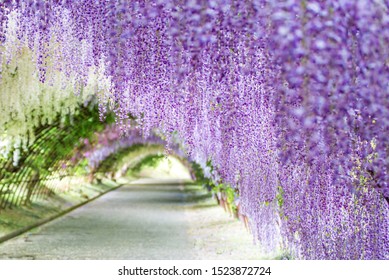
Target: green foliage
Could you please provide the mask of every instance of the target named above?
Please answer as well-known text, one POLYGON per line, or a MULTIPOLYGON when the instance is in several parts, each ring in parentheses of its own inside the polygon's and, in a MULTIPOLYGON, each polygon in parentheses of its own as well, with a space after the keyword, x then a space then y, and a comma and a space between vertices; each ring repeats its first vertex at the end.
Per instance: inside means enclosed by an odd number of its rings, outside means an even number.
POLYGON ((206 185, 207 183, 211 183, 209 179, 204 176, 203 170, 199 164, 195 162, 191 162, 191 168, 192 172, 194 175, 196 179, 196 182, 201 185, 206 185))
POLYGON ((278 192, 276 196, 277 201, 280 208, 282 208, 282 207, 284 203, 284 192, 281 186, 278 186, 278 192))
MULTIPOLYGON (((192 171, 195 176, 197 184, 201 184, 214 194, 216 195, 220 194, 221 196, 226 198, 226 201, 231 210, 235 213, 237 212, 237 207, 235 204, 235 200, 239 195, 236 189, 227 184, 221 183, 223 182, 217 183, 213 182, 213 180, 204 176, 203 170, 199 164, 195 162, 191 162, 191 167, 192 171)), ((209 159, 205 165, 210 168, 211 172, 215 169, 214 168, 211 161, 209 159)))
POLYGON ((161 154, 158 154, 154 155, 149 155, 145 157, 130 170, 135 173, 140 172, 142 168, 147 167, 156 167, 158 164, 165 156, 161 154))
POLYGON ((101 163, 96 172, 105 173, 118 170, 124 159, 131 153, 136 151, 145 146, 144 144, 135 144, 129 147, 125 148, 124 148, 115 153, 110 155, 104 160, 101 163))

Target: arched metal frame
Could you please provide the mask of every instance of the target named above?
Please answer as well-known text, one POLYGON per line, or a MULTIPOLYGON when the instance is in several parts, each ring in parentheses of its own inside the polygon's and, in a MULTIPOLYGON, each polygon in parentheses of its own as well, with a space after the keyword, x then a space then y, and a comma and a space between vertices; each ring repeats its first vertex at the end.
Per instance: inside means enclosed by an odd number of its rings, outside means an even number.
POLYGON ((82 145, 80 139, 89 137, 97 130, 102 128, 105 124, 100 122, 96 107, 86 107, 80 109, 77 115, 71 116, 74 120, 65 125, 61 124, 59 120, 49 125, 47 124, 36 129, 35 133, 36 137, 34 143, 28 146, 26 151, 21 151, 21 156, 18 165, 14 167, 12 159, 0 159, 0 209, 10 208, 21 205, 30 203, 35 200, 46 197, 53 192, 58 192, 58 181, 65 178, 70 179, 74 177, 74 172, 80 163, 76 162, 71 168, 62 169, 61 163, 68 163, 78 147, 82 145), (89 131, 83 131, 79 129, 87 127, 89 131))

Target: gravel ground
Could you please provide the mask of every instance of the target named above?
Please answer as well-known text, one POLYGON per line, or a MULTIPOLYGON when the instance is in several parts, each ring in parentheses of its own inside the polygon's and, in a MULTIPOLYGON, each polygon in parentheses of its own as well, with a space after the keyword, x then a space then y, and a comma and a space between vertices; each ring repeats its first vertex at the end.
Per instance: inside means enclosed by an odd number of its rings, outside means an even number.
POLYGON ((50 223, 0 245, 0 259, 163 259, 260 259, 266 257, 260 254, 258 246, 253 245, 252 238, 241 222, 232 218, 220 207, 202 190, 197 187, 189 186, 184 187, 182 183, 164 180, 144 180, 136 181, 115 191, 111 192, 92 202, 50 223))

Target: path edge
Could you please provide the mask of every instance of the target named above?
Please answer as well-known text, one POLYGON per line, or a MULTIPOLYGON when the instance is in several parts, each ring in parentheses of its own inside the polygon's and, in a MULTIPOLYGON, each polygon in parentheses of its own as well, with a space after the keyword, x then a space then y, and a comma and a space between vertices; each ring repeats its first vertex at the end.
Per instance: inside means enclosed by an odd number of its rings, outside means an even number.
POLYGON ((95 200, 108 193, 118 189, 127 184, 123 183, 109 189, 105 191, 100 193, 92 198, 75 205, 71 206, 68 208, 52 216, 45 218, 34 223, 30 225, 16 230, 12 232, 0 237, 0 245, 5 242, 16 237, 21 235, 33 229, 43 225, 61 217, 95 200))

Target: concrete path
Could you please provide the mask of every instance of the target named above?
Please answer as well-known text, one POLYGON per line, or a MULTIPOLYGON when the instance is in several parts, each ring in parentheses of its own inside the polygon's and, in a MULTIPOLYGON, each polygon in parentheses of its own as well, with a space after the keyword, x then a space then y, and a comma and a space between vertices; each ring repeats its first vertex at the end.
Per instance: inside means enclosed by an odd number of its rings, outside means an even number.
MULTIPOLYGON (((23 235, 0 245, 0 259, 145 259, 187 259, 216 258, 211 254, 205 255, 199 252, 199 241, 191 233, 194 229, 201 228, 207 229, 206 219, 197 220, 192 209, 205 197, 204 193, 196 189, 184 188, 182 184, 169 181, 139 181, 134 184, 123 187, 104 196, 80 208, 61 218, 23 235)), ((245 246, 256 249, 246 231, 245 246)), ((229 218, 227 213, 223 213, 225 218, 221 223, 240 223, 229 218)), ((202 246, 207 250, 207 234, 203 234, 202 246)), ((250 250, 250 255, 234 256, 242 259, 255 257, 250 250)), ((220 255, 220 248, 215 249, 216 256, 220 255)), ((243 224, 239 224, 239 228, 244 232, 243 224)), ((215 232, 207 233, 213 236, 215 232)), ((242 246, 240 240, 238 246, 242 246)), ((222 211, 217 205, 218 210, 222 211)))

